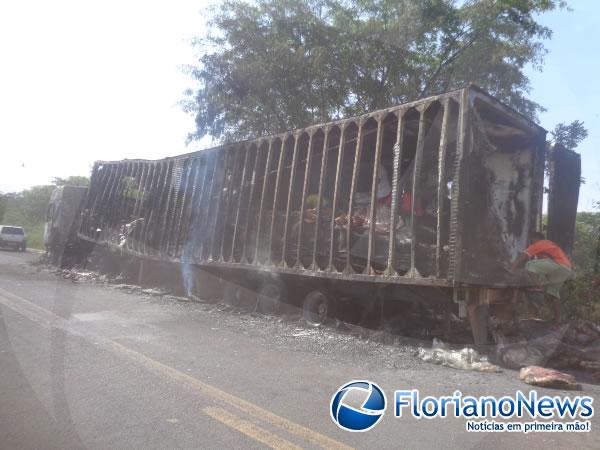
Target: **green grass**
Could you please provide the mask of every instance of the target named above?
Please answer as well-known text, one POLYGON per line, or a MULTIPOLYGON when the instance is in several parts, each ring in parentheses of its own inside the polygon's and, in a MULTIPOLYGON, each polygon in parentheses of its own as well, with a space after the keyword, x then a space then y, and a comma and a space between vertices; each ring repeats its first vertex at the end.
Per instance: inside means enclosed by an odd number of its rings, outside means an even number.
POLYGON ((10 205, 6 209, 4 217, 2 220, 2 224, 20 226, 24 228, 27 235, 27 247, 35 249, 44 250, 43 236, 44 224, 43 222, 37 223, 28 223, 20 209, 10 205))

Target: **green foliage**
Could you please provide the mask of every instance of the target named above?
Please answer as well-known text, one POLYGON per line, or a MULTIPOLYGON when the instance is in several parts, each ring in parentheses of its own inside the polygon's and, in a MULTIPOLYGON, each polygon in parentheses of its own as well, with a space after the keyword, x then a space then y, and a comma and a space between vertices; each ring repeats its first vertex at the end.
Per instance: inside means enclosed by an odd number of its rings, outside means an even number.
POLYGON ((600 323, 600 275, 592 273, 579 274, 574 280, 567 283, 564 290, 563 301, 564 308, 568 318, 573 319, 588 320, 596 323, 600 323))
POLYGON ((52 185, 47 185, 35 186, 17 193, 6 194, 0 197, 0 221, 5 224, 21 226, 26 230, 28 243, 29 247, 33 248, 44 249, 43 232, 46 215, 51 195, 54 190, 57 186, 67 185, 74 185, 85 186, 89 185, 89 178, 80 176, 73 176, 65 178, 54 177, 52 185), (3 203, 5 205, 4 218, 1 217, 3 203))
POLYGON ((598 244, 598 240, 600 237, 600 213, 582 212, 578 212, 576 222, 576 229, 574 246, 572 258, 577 270, 581 272, 589 272, 593 271, 596 261, 596 251, 598 244))
POLYGON ((44 248, 43 241, 43 230, 46 212, 51 194, 55 186, 50 185, 46 186, 35 186, 29 189, 16 194, 8 194, 5 196, 6 200, 6 210, 3 222, 4 223, 23 227, 26 230, 28 247, 42 249, 44 248))
POLYGON ((3 220, 6 209, 7 201, 7 197, 4 195, 0 194, 0 222, 4 221, 3 220))
POLYGON ((210 32, 195 43, 201 54, 198 65, 189 68, 189 72, 199 83, 199 89, 188 93, 183 109, 195 114, 197 130, 189 138, 196 139, 208 134, 218 139, 233 140, 273 133, 361 113, 459 87, 474 82, 533 119, 542 107, 528 99, 529 81, 523 70, 528 63, 540 69, 545 52, 543 41, 551 36, 551 30, 536 21, 541 13, 565 6, 565 2, 549 0, 426 0, 228 0, 210 10, 210 32))
POLYGON ((594 272, 598 257, 597 252, 600 236, 600 213, 579 212, 577 216, 574 249, 572 257, 576 274, 576 278, 566 284, 564 291, 564 306, 569 318, 591 320, 600 324, 600 274, 594 272))
POLYGON ((557 124, 551 132, 552 140, 553 143, 562 145, 568 149, 573 150, 588 136, 588 132, 584 125, 584 122, 576 120, 569 124, 561 123, 557 124))
POLYGON ((53 184, 56 186, 62 186, 66 185, 75 186, 89 186, 90 181, 89 177, 81 176, 70 176, 66 178, 54 177, 53 180, 53 184))

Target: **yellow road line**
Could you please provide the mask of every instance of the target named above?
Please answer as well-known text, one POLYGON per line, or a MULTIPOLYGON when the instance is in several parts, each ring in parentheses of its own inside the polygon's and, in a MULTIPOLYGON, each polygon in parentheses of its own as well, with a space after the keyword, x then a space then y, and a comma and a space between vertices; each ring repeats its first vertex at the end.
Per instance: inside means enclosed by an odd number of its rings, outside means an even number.
POLYGON ((215 407, 205 407, 203 412, 218 421, 274 449, 289 450, 302 450, 302 448, 246 420, 244 420, 221 408, 215 407))
POLYGON ((201 392, 211 397, 238 409, 261 421, 266 422, 287 432, 310 442, 323 448, 332 449, 351 449, 353 448, 285 418, 275 414, 254 404, 206 383, 109 339, 100 336, 88 330, 79 330, 74 326, 79 322, 66 320, 39 306, 21 297, 0 288, 0 303, 35 322, 47 328, 53 327, 83 338, 115 353, 128 357, 151 372, 183 385, 192 390, 201 392))

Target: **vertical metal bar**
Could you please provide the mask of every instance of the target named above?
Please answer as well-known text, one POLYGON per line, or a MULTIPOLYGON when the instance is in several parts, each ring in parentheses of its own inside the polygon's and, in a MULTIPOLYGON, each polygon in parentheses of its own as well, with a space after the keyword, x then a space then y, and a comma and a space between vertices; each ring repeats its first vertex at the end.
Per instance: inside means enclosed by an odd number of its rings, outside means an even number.
POLYGON ((409 275, 411 277, 415 277, 417 272, 416 271, 415 263, 416 255, 416 244, 417 244, 415 223, 416 215, 416 205, 418 197, 418 189, 419 185, 425 137, 425 118, 429 103, 421 108, 419 120, 419 126, 413 175, 413 177, 411 211, 411 222, 410 226, 411 232, 411 265, 409 275))
MULTIPOLYGON (((213 161, 212 169, 210 171, 210 177, 209 186, 206 186, 202 195, 199 209, 202 215, 200 222, 200 225, 197 231, 200 235, 200 244, 198 248, 197 254, 200 260, 204 260, 204 255, 205 243, 209 237, 207 228, 209 227, 210 221, 209 209, 210 209, 211 198, 214 190, 215 180, 218 169, 218 160, 221 153, 219 152, 212 152, 211 156, 213 161)), ((209 171, 209 161, 207 164, 207 171, 209 171)))
POLYGON ((179 231, 175 247, 175 257, 179 258, 183 257, 183 252, 184 242, 187 238, 190 224, 190 219, 196 192, 196 186, 198 179, 200 167, 200 161, 199 157, 191 157, 189 164, 189 169, 186 180, 186 185, 184 198, 179 225, 178 227, 179 231))
POLYGON ((109 217, 110 197, 119 166, 116 164, 110 164, 104 167, 109 171, 107 178, 106 184, 99 206, 100 215, 99 219, 98 228, 101 230, 98 236, 99 241, 104 241, 107 234, 107 228, 109 221, 109 217))
POLYGON ((102 169, 97 176, 97 186, 95 190, 95 194, 91 208, 88 208, 88 216, 89 218, 86 225, 86 235, 91 238, 95 239, 96 235, 95 231, 99 226, 97 211, 97 207, 101 205, 108 181, 110 175, 109 166, 100 162, 102 169), (92 226, 94 229, 90 230, 92 226))
POLYGON ((145 182, 148 170, 148 164, 145 162, 140 162, 137 169, 141 172, 137 190, 136 198, 134 204, 132 214, 137 218, 139 214, 140 206, 145 186, 145 182))
POLYGON ((182 176, 178 198, 178 205, 175 212, 176 222, 174 233, 175 238, 173 243, 171 243, 171 255, 177 257, 179 252, 179 245, 181 238, 183 217, 191 195, 192 185, 191 181, 192 179, 192 172, 195 162, 195 158, 189 157, 184 160, 184 166, 182 170, 182 176))
POLYGON ((246 211, 245 225, 246 227, 245 235, 244 239, 242 243, 242 256, 241 261, 246 260, 244 261, 249 262, 249 256, 247 253, 247 243, 250 237, 250 208, 252 205, 256 189, 257 177, 259 166, 260 147, 255 145, 255 156, 253 172, 251 180, 251 185, 249 198, 248 203, 248 207, 246 211))
POLYGON ((157 195, 156 204, 151 206, 153 213, 153 218, 150 233, 151 252, 155 253, 159 252, 159 246, 160 236, 157 234, 160 232, 159 228, 162 221, 162 216, 165 202, 164 200, 166 196, 165 191, 166 191, 169 178, 169 173, 170 165, 169 161, 162 161, 160 164, 160 169, 159 178, 157 182, 157 195))
POLYGON ((220 153, 224 156, 220 157, 223 162, 223 172, 218 184, 218 190, 216 191, 214 221, 211 234, 211 239, 208 259, 212 261, 219 259, 215 256, 215 243, 217 234, 222 232, 222 230, 217 230, 217 226, 219 221, 219 216, 221 208, 223 193, 223 189, 227 176, 227 169, 229 158, 232 152, 231 148, 227 149, 223 149, 220 153))
POLYGON ((237 145, 232 151, 233 154, 231 164, 232 165, 230 178, 228 182, 224 215, 224 222, 222 226, 222 236, 220 244, 219 259, 221 261, 225 261, 224 256, 226 234, 229 230, 228 225, 230 221, 231 209, 231 205, 233 198, 234 187, 237 180, 234 178, 237 173, 241 160, 241 153, 243 148, 237 145))
POLYGON ((179 231, 177 227, 177 221, 179 214, 179 208, 181 204, 181 198, 184 193, 184 188, 182 185, 184 181, 184 173, 188 166, 189 161, 188 157, 184 160, 180 159, 175 160, 171 184, 171 197, 167 209, 168 215, 166 229, 168 230, 167 237, 164 247, 164 253, 170 257, 174 239, 176 241, 179 231))
POLYGON ((165 239, 168 239, 171 230, 167 225, 169 220, 169 216, 171 200, 174 188, 175 160, 170 160, 168 165, 167 178, 165 187, 166 191, 166 200, 163 205, 162 210, 163 213, 162 218, 162 223, 160 233, 160 238, 158 248, 159 253, 164 253, 165 239))
POLYGON ((236 210, 235 217, 231 248, 231 252, 230 253, 231 257, 230 259, 234 261, 235 259, 234 255, 235 253, 235 244, 237 239, 240 215, 240 211, 242 203, 242 199, 244 190, 245 189, 244 184, 246 180, 247 172, 251 169, 247 167, 249 160, 250 150, 250 146, 245 146, 243 151, 245 152, 240 184, 240 188, 236 210))
POLYGON ((183 244, 182 257, 184 261, 189 262, 195 258, 197 242, 201 230, 197 227, 199 214, 203 214, 200 208, 202 198, 206 189, 206 181, 209 174, 209 162, 207 156, 201 155, 198 159, 196 174, 193 187, 193 191, 190 206, 189 216, 186 221, 187 225, 184 236, 185 244, 183 244))
POLYGON ((148 242, 148 233, 154 217, 154 211, 156 208, 157 187, 161 166, 161 164, 157 162, 152 162, 149 169, 148 182, 148 202, 142 205, 145 215, 144 220, 140 234, 140 247, 142 254, 148 254, 147 244, 148 242))
MULTIPOLYGON (((327 162, 328 150, 328 141, 331 128, 330 127, 326 127, 324 135, 319 181, 318 196, 316 216, 316 222, 314 239, 312 253, 312 262, 310 268, 312 270, 317 270, 318 268, 316 255, 317 254, 321 217, 323 198, 323 188, 327 162)), ((332 223, 334 218, 332 217, 332 223)), ((340 138, 341 140, 341 133, 340 138)))
POLYGON ((291 170, 290 175, 290 181, 289 185, 287 202, 286 207, 286 213, 284 225, 284 231, 282 251, 282 266, 286 267, 286 258, 288 239, 287 240, 291 204, 291 200, 292 192, 294 185, 296 173, 297 159, 298 148, 299 142, 301 138, 301 134, 299 132, 295 137, 295 143, 293 153, 291 170))
POLYGON ((398 111, 397 116, 398 120, 397 125, 396 141, 394 145, 394 156, 393 163, 392 186, 391 210, 390 225, 388 257, 386 275, 391 276, 398 275, 394 266, 396 250, 396 229, 398 209, 398 200, 399 182, 402 158, 403 137, 404 127, 403 123, 404 111, 398 111))
POLYGON ((366 274, 372 274, 372 261, 374 238, 375 223, 376 219, 377 198, 379 170, 381 156, 381 152, 383 129, 383 122, 384 118, 383 115, 379 117, 377 130, 375 154, 374 162, 370 204, 369 225, 369 231, 367 257, 367 265, 365 269, 366 274))
POLYGON ((298 234, 297 251, 295 267, 301 267, 300 255, 301 257, 301 249, 303 229, 304 218, 303 216, 305 207, 305 203, 308 186, 309 174, 313 151, 312 145, 313 139, 315 133, 313 129, 313 131, 309 137, 307 152, 307 158, 306 160, 302 194, 300 210, 299 223, 298 234))
POLYGON ((111 189, 108 197, 107 210, 107 219, 106 226, 107 230, 103 230, 104 240, 111 239, 111 232, 114 224, 115 208, 116 199, 117 193, 123 173, 124 167, 123 163, 117 163, 115 170, 115 176, 113 179, 111 189))
POLYGON ((346 262, 344 272, 349 273, 354 272, 350 263, 351 259, 350 253, 352 229, 352 218, 354 211, 354 207, 353 205, 360 161, 362 152, 363 129, 365 125, 366 121, 360 121, 359 126, 355 150, 355 156, 353 170, 349 200, 348 213, 348 222, 346 232, 346 262))
POLYGON ((254 253, 253 263, 258 265, 258 256, 260 244, 260 239, 261 227, 263 220, 263 211, 266 192, 269 175, 269 170, 272 158, 272 154, 273 138, 269 142, 268 150, 263 182, 263 186, 262 190, 257 222, 255 254, 254 253))
POLYGON ((329 272, 336 271, 333 263, 333 259, 335 251, 335 219, 341 173, 344 149, 344 142, 346 130, 347 130, 346 123, 340 125, 340 138, 336 171, 332 209, 332 222, 330 232, 330 248, 328 265, 327 269, 329 272))
POLYGON ((281 138, 280 154, 277 171, 275 185, 273 201, 273 212, 270 225, 269 232, 269 242, 268 257, 267 264, 272 264, 273 242, 273 232, 275 224, 277 208, 277 203, 279 194, 280 186, 282 175, 284 169, 285 155, 285 144, 287 137, 281 138))
POLYGON ((126 223, 127 219, 125 215, 127 211, 127 201, 129 193, 130 186, 129 181, 131 177, 132 171, 133 162, 127 162, 125 165, 124 175, 122 179, 122 189, 119 190, 119 195, 117 199, 117 203, 116 212, 117 223, 120 230, 121 223, 126 223))
MULTIPOLYGON (((129 223, 132 216, 133 216, 135 220, 134 212, 137 196, 133 197, 132 196, 135 192, 139 192, 139 184, 141 180, 140 172, 141 168, 141 164, 140 161, 133 161, 132 166, 131 174, 132 182, 125 201, 124 213, 129 223), (132 198, 133 202, 129 200, 129 196, 132 198), (138 180, 136 185, 136 179, 138 180)), ((129 233, 125 242, 125 248, 130 249, 132 245, 133 237, 132 235, 134 227, 129 232, 129 233)), ((133 226, 135 227, 135 223, 133 226)))
POLYGON ((144 224, 145 219, 140 217, 143 202, 145 198, 147 189, 147 181, 151 167, 149 163, 143 161, 142 166, 142 171, 136 201, 134 207, 133 215, 139 220, 136 225, 132 234, 133 240, 130 248, 135 251, 139 251, 139 245, 140 233, 144 224))
POLYGON ((460 95, 459 114, 456 155, 455 161, 451 197, 451 221, 450 225, 451 229, 449 240, 450 244, 450 259, 451 263, 448 272, 448 278, 456 282, 461 276, 462 265, 461 208, 461 189, 463 166, 463 160, 467 144, 467 118, 469 106, 469 88, 464 88, 460 95))
POLYGON ((443 104, 444 111, 443 115, 440 140, 438 166, 438 181, 437 204, 437 221, 436 244, 436 275, 439 279, 441 276, 441 261, 442 243, 441 239, 442 217, 444 213, 444 195, 445 187, 443 186, 445 178, 445 164, 447 149, 447 143, 450 109, 450 103, 449 99, 446 99, 443 104))
MULTIPOLYGON (((120 229, 121 224, 123 221, 126 225, 128 219, 125 215, 127 212, 127 201, 130 190, 130 185, 129 181, 132 175, 133 162, 126 162, 125 167, 124 175, 122 178, 122 188, 119 192, 119 195, 116 202, 116 211, 117 223, 120 229)), ((125 231, 123 228, 123 232, 125 231)))
POLYGON ((116 181, 120 167, 118 164, 111 164, 111 173, 108 181, 106 193, 104 197, 101 205, 102 217, 100 224, 101 231, 100 236, 100 240, 106 240, 108 233, 107 227, 109 227, 110 219, 110 209, 112 198, 112 194, 116 181))
POLYGON ((81 221, 80 228, 78 232, 83 234, 88 235, 87 230, 88 230, 91 216, 91 206, 94 202, 97 195, 98 186, 100 181, 98 171, 99 163, 95 162, 93 166, 90 180, 90 184, 86 196, 84 210, 83 210, 85 215, 83 216, 81 221))

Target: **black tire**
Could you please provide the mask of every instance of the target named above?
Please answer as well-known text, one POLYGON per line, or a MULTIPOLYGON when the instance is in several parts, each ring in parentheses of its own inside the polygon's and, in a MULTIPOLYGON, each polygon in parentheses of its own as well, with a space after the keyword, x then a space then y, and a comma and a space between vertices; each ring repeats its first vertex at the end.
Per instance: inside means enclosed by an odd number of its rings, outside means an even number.
POLYGON ((328 320, 331 315, 331 309, 332 305, 330 299, 323 291, 315 290, 307 294, 303 302, 303 317, 306 323, 311 326, 316 327, 323 325, 328 320))
POLYGON ((279 315, 282 309, 282 303, 286 302, 287 294, 286 289, 284 284, 277 280, 265 280, 261 284, 257 294, 257 310, 263 314, 270 315, 279 315))
POLYGON ((223 302, 226 304, 234 307, 238 306, 238 298, 237 294, 238 288, 237 284, 231 282, 227 282, 223 290, 223 302))
POLYGON ((20 247, 21 252, 26 252, 26 245, 25 242, 21 247, 21 249, 20 247))
POLYGON ((256 308, 257 298, 257 293, 252 290, 234 282, 227 282, 223 294, 223 302, 236 308, 239 308, 243 310, 251 311, 256 308))

